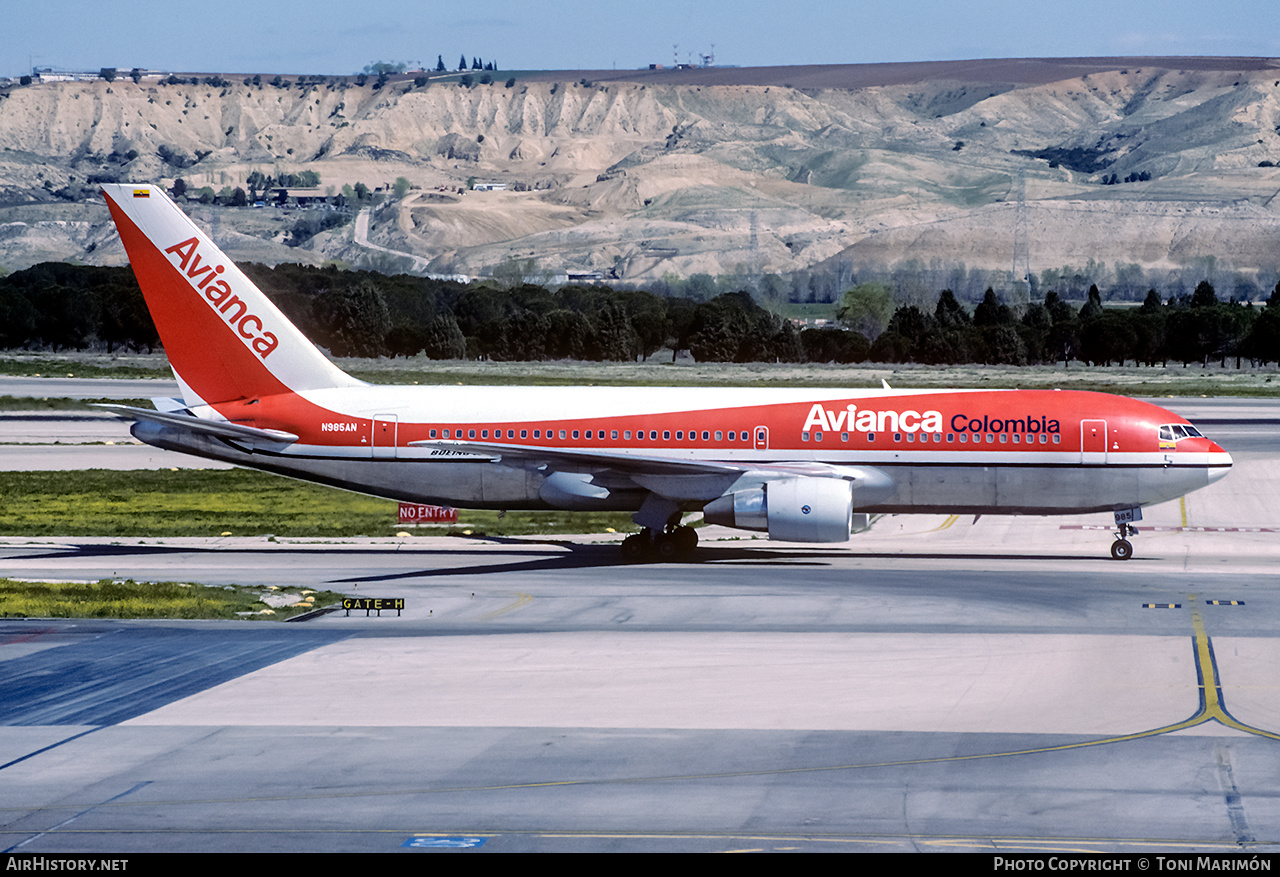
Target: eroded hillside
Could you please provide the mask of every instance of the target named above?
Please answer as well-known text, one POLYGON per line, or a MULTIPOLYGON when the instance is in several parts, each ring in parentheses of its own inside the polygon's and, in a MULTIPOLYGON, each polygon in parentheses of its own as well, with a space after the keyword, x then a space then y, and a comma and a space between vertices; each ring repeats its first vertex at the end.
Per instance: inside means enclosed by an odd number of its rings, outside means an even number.
POLYGON ((905 260, 1013 271, 1016 239, 1032 271, 1087 262, 1174 269, 1204 260, 1245 272, 1273 271, 1280 261, 1279 169, 1259 164, 1280 161, 1280 70, 1264 60, 1179 65, 1164 59, 1159 66, 1093 64, 1092 72, 1055 79, 1040 67, 1036 81, 1002 81, 978 63, 949 65, 943 78, 850 88, 796 88, 775 84, 672 84, 661 81, 556 82, 517 78, 514 85, 392 82, 380 89, 333 80, 221 86, 125 82, 55 83, 12 89, 0 104, 0 264, 12 269, 49 258, 119 263, 124 256, 96 201, 67 201, 99 179, 166 181, 181 177, 192 187, 243 186, 249 174, 315 170, 331 192, 359 182, 388 193, 367 222, 321 233, 297 248, 284 246, 291 217, 273 209, 202 208, 196 212, 234 256, 264 261, 340 259, 358 265, 397 264, 388 251, 415 254, 419 270, 480 275, 516 258, 551 273, 597 271, 640 282, 667 274, 789 273, 816 267, 836 271, 905 260), (468 182, 505 183, 506 191, 467 191, 468 182), (402 199, 389 194, 398 176, 414 185, 402 199))

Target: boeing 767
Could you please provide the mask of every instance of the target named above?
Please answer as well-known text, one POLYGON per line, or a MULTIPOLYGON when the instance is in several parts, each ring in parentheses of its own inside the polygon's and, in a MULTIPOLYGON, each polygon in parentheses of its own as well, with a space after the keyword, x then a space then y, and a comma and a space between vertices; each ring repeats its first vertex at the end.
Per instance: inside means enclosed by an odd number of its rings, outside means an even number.
POLYGON ((705 520, 794 542, 845 542, 851 537, 855 514, 914 513, 1047 515, 1112 512, 1117 526, 1111 556, 1127 560, 1142 507, 1178 498, 1227 474, 1232 458, 1180 416, 1146 402, 1106 394, 1074 391, 740 389, 568 387, 380 386, 353 379, 328 360, 157 186, 114 184, 101 187, 181 389, 181 399, 156 400, 156 410, 116 406, 138 439, 154 446, 397 500, 478 508, 630 511, 642 530, 621 543, 628 559, 684 557, 697 544, 696 530, 680 524, 684 514, 700 510, 705 520))

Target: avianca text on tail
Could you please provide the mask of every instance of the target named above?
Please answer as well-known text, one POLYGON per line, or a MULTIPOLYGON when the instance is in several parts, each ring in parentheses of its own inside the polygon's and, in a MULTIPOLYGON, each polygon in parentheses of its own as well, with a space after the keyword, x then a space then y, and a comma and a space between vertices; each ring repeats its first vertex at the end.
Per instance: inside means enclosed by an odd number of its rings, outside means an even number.
POLYGON ((370 386, 338 370, 157 186, 108 184, 103 191, 184 396, 148 409, 116 407, 134 422, 134 436, 156 446, 408 502, 492 509, 626 510, 642 529, 621 544, 627 558, 683 556, 695 549, 697 532, 681 523, 685 514, 700 511, 708 523, 764 532, 774 539, 798 542, 844 542, 875 513, 1069 514, 1111 512, 1117 529, 1112 555, 1123 560, 1132 554, 1131 536, 1143 507, 1177 498, 1226 474, 1231 457, 1181 417, 1147 402, 1096 393, 1046 391, 949 391, 548 387, 370 386))
POLYGON ((276 334, 264 330, 262 318, 251 312, 247 303, 234 294, 230 286, 218 276, 226 271, 224 264, 203 263, 198 251, 199 241, 195 236, 165 248, 164 253, 175 255, 179 267, 194 287, 229 324, 236 329, 238 335, 250 342, 253 350, 264 360, 275 350, 279 342, 276 334))

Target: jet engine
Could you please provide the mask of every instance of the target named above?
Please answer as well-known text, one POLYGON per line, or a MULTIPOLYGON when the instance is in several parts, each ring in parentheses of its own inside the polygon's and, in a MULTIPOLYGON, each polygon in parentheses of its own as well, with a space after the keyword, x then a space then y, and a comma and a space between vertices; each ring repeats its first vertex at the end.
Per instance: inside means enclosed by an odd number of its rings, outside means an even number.
POLYGON ((705 520, 710 523, 750 530, 767 531, 770 539, 799 542, 842 542, 850 540, 853 522, 852 486, 850 482, 836 478, 797 477, 768 481, 761 487, 726 494, 707 504, 703 510, 705 520))

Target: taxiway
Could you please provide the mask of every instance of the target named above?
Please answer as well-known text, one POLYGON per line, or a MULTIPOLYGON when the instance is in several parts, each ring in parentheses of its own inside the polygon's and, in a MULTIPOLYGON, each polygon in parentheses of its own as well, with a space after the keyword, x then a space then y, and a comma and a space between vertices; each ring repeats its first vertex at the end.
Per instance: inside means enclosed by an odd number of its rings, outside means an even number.
POLYGON ((621 565, 605 536, 492 541, 419 537, 320 544, 252 539, 2 539, 0 574, 17 577, 304 584, 365 596, 404 596, 403 615, 332 612, 298 624, 31 620, 0 621, 0 848, 26 852, 189 850, 385 851, 440 847, 503 850, 927 850, 1219 852, 1280 850, 1274 776, 1280 737, 1280 513, 1280 448, 1268 423, 1206 428, 1236 455, 1235 471, 1204 490, 1146 512, 1133 561, 1108 560, 1108 518, 888 517, 844 546, 784 546, 707 527, 693 564, 621 565), (1232 446, 1231 428, 1253 437, 1232 446))

